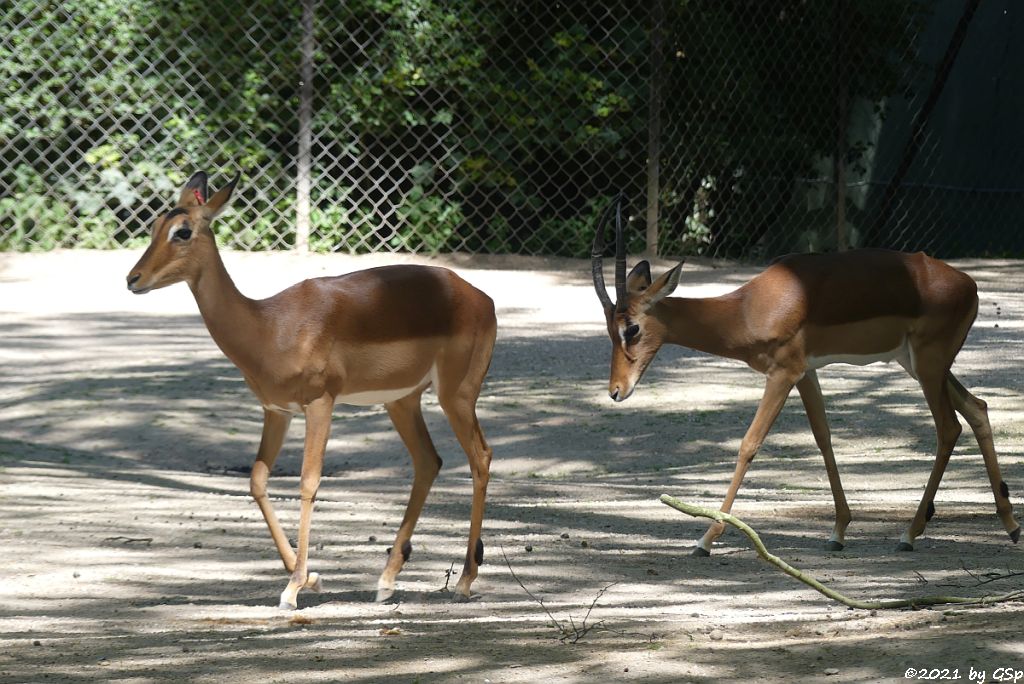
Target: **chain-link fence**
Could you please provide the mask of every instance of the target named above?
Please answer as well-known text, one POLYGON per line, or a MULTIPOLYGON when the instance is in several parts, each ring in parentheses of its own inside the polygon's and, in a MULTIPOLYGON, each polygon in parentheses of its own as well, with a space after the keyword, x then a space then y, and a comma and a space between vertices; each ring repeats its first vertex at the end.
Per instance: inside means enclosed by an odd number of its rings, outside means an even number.
POLYGON ((231 213, 218 223, 222 243, 244 249, 289 248, 346 251, 457 251, 586 256, 596 214, 621 189, 630 197, 632 248, 759 260, 786 252, 868 245, 927 250, 942 255, 1024 254, 1020 220, 1024 213, 1024 8, 1011 0, 830 0, 558 0, 418 0, 280 1, 6 0, 0 29, 0 249, 119 246, 143 241, 154 213, 167 209, 181 183, 197 168, 210 171, 215 187, 240 169, 244 175, 231 213))

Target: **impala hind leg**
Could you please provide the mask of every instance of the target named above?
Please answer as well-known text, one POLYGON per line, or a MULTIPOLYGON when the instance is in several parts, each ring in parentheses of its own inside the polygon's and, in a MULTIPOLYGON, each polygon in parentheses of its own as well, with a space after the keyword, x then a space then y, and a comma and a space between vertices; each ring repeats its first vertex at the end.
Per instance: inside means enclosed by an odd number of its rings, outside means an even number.
POLYGON ((479 565, 483 564, 484 548, 481 535, 487 487, 489 482, 489 469, 493 452, 487 444, 475 412, 475 398, 458 397, 442 404, 457 438, 467 455, 473 480, 473 493, 468 546, 462 574, 457 584, 453 598, 456 602, 470 599, 470 588, 478 573, 479 565))
POLYGON ((442 382, 436 387, 438 399, 459 442, 467 456, 473 480, 473 493, 468 544, 464 567, 453 596, 454 601, 468 601, 471 595, 471 586, 478 574, 478 568, 483 563, 484 547, 481 536, 492 451, 487 443, 476 414, 476 404, 491 358, 495 337, 494 323, 478 338, 469 342, 464 349, 450 348, 440 360, 437 374, 442 382))
POLYGON ((297 595, 300 590, 308 588, 318 592, 321 587, 319 577, 316 573, 309 573, 307 569, 312 509, 321 479, 324 454, 329 435, 334 402, 333 398, 325 395, 313 401, 305 408, 306 426, 304 452, 300 477, 300 518, 295 566, 288 584, 281 595, 279 607, 285 609, 295 609, 297 605, 297 595))
POLYGON ((389 600, 394 594, 396 578, 413 550, 410 540, 430 489, 442 464, 427 429, 421 410, 421 391, 385 405, 394 426, 412 458, 414 473, 413 483, 404 517, 397 533, 384 570, 379 578, 376 601, 389 600))
POLYGON ((843 549, 845 532, 851 520, 851 514, 841 482, 831 443, 831 436, 823 399, 815 370, 809 370, 797 385, 816 443, 823 456, 835 507, 836 518, 834 527, 826 545, 827 551, 839 551, 843 549))
POLYGON ((995 500, 997 513, 1012 541, 1018 543, 1020 536, 1020 526, 1013 517, 1012 506, 1009 500, 1009 490, 1002 478, 994 445, 991 426, 989 422, 986 402, 974 396, 951 373, 947 373, 946 385, 955 410, 963 416, 971 428, 979 445, 995 500))
POLYGON ((900 551, 912 551, 914 541, 923 531, 935 512, 934 498, 948 463, 951 454, 962 431, 962 427, 956 417, 946 379, 948 371, 944 368, 939 372, 922 373, 921 369, 938 367, 936 365, 922 362, 918 353, 918 361, 915 365, 919 382, 922 388, 936 426, 937 442, 936 458, 922 498, 911 524, 902 535, 896 549, 900 551))

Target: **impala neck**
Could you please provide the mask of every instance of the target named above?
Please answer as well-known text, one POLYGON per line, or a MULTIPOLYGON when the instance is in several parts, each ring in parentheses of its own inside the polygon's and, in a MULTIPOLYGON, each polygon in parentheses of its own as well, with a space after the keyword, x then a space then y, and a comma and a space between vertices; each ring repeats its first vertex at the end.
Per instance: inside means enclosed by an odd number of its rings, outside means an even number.
POLYGON ((239 291, 228 273, 215 246, 206 257, 204 265, 195 279, 189 283, 204 321, 212 338, 229 359, 245 373, 259 361, 253 351, 258 347, 252 342, 261 338, 260 332, 263 321, 257 302, 245 296, 239 291))
POLYGON ((664 342, 716 355, 732 358, 745 359, 744 341, 747 337, 742 326, 741 299, 733 293, 711 298, 668 298, 661 301, 652 312, 665 328, 664 342))

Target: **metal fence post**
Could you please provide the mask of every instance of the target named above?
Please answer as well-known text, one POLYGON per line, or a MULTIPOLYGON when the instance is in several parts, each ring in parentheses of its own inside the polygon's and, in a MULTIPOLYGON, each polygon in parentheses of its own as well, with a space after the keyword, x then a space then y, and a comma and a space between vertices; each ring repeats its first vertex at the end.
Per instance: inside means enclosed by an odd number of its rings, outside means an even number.
POLYGON ((834 73, 836 85, 836 134, 833 165, 833 177, 836 205, 836 251, 846 251, 849 247, 849 238, 846 225, 846 166, 848 122, 848 97, 846 76, 845 13, 846 0, 836 0, 834 7, 834 20, 835 44, 833 53, 834 61, 834 73))
POLYGON ((661 87, 663 64, 662 56, 663 42, 662 28, 665 17, 663 0, 653 0, 651 16, 650 45, 650 74, 648 127, 647 191, 646 224, 646 253, 651 257, 657 257, 659 232, 658 222, 659 210, 661 131, 660 111, 661 107, 661 87))
POLYGON ((311 127, 313 90, 314 16, 314 0, 302 0, 301 32, 300 98, 298 113, 298 148, 296 188, 296 228, 295 249, 299 252, 309 252, 310 224, 311 160, 311 127))

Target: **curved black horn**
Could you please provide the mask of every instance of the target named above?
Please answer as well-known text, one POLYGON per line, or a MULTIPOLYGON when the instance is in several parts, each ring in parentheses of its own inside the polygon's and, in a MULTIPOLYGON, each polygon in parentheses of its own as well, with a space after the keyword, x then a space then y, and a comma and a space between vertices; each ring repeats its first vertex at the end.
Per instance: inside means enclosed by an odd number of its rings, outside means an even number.
POLYGON ((593 280, 597 296, 606 310, 611 310, 614 306, 608 295, 603 275, 603 262, 602 255, 604 248, 604 239, 605 227, 610 218, 611 213, 619 200, 618 196, 612 200, 599 217, 597 224, 597 229, 591 251, 593 280))
POLYGON ((615 227, 616 243, 615 270, 616 304, 616 310, 620 312, 626 309, 627 301, 626 276, 626 248, 622 226, 622 194, 620 193, 615 201, 616 211, 615 227))

